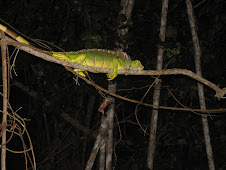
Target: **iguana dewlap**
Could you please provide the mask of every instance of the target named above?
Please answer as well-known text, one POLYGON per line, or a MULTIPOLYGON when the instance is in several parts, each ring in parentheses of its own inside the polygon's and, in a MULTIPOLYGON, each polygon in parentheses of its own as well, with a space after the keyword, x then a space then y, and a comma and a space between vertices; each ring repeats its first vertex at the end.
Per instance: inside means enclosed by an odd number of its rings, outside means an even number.
MULTIPOLYGON (((118 74, 121 70, 143 70, 143 66, 139 60, 132 61, 128 55, 126 53, 122 52, 118 52, 102 49, 88 49, 84 50, 79 50, 81 51, 67 53, 51 52, 50 53, 53 57, 75 63, 92 67, 106 69, 112 69, 114 73, 108 74, 107 73, 108 79, 109 80, 113 80, 118 74)), ((29 42, 22 37, 9 30, 8 28, 0 24, 0 30, 4 31, 6 33, 16 40, 22 43, 28 44, 29 46, 29 42)), ((85 71, 80 69, 75 69, 80 75, 84 76, 86 75, 82 72, 85 71)))
MULTIPOLYGON (((137 60, 133 61, 128 58, 127 59, 116 55, 120 53, 118 53, 113 51, 101 49, 86 49, 88 50, 84 50, 78 51, 74 53, 60 53, 52 52, 52 56, 56 58, 84 65, 97 68, 109 69, 113 69, 113 73, 109 74, 107 74, 108 78, 108 80, 113 80, 118 74, 121 70, 143 70, 143 66, 139 60, 137 60)), ((75 69, 75 71, 78 71, 80 75, 85 76, 81 69, 75 69)))

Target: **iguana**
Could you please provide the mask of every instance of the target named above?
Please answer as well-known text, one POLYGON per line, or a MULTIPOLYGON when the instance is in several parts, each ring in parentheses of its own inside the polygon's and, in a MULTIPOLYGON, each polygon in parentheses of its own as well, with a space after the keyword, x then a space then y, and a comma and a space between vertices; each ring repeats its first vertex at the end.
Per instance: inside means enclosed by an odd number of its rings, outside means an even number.
MULTIPOLYGON (((97 68, 109 69, 113 69, 113 73, 107 75, 109 81, 114 79, 118 74, 121 70, 143 70, 143 66, 139 60, 132 61, 129 56, 125 53, 102 49, 85 49, 75 52, 57 52, 51 51, 50 54, 51 55, 56 58, 79 64, 97 68)), ((4 26, 0 24, 0 30, 4 31, 6 33, 19 42, 24 43, 29 45, 29 42, 22 37, 16 34, 8 29, 4 26)), ((76 71, 81 75, 84 76, 86 75, 82 72, 86 70, 77 69, 73 69, 76 71)))

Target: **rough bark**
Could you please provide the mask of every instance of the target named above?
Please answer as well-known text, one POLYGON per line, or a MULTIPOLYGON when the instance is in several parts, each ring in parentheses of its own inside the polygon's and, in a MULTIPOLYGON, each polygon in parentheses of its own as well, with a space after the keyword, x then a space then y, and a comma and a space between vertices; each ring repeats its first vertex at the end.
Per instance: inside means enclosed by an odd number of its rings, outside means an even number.
POLYGON ((86 166, 85 170, 91 170, 93 166, 94 162, 96 158, 96 156, 100 148, 105 142, 106 137, 107 133, 105 132, 107 132, 108 124, 107 120, 105 116, 102 116, 101 123, 98 135, 96 139, 95 143, 90 155, 87 163, 86 166))
MULTIPOLYGON (((112 168, 112 161, 113 145, 113 135, 114 121, 115 103, 115 99, 111 97, 109 100, 111 101, 111 106, 110 104, 109 109, 107 113, 106 113, 107 115, 108 127, 107 131, 108 135, 106 141, 106 170, 111 170, 112 168)), ((109 84, 108 87, 108 91, 112 92, 113 93, 117 92, 116 91, 116 86, 117 84, 115 83, 113 84, 109 84)))
MULTIPOLYGON (((214 96, 219 99, 223 98, 226 93, 226 88, 220 89, 218 86, 211 82, 201 77, 189 70, 183 69, 168 69, 166 70, 123 70, 118 73, 118 74, 135 75, 150 75, 148 76, 157 75, 176 75, 178 74, 187 76, 196 80, 216 91, 216 95, 214 96)), ((114 71, 111 69, 103 69, 80 65, 76 63, 69 62, 55 58, 45 53, 41 50, 15 41, 10 38, 6 37, 6 40, 8 45, 12 45, 28 53, 48 61, 52 62, 68 67, 76 68, 93 72, 102 73, 111 73, 114 71)))
MULTIPOLYGON (((194 56, 196 72, 198 76, 202 77, 201 64, 200 57, 201 59, 201 50, 198 37, 197 31, 195 23, 195 18, 194 13, 192 8, 192 4, 190 0, 186 0, 187 9, 190 26, 192 35, 192 37, 194 48, 195 55, 194 56)), ((209 129, 207 116, 202 116, 202 121, 204 136, 206 147, 207 158, 208 158, 209 169, 214 170, 215 170, 214 158, 213 157, 212 147, 210 139, 209 129)), ((197 82, 200 107, 202 110, 206 110, 205 98, 204 93, 203 85, 197 82)))
MULTIPOLYGON (((152 113, 152 117, 151 121, 150 130, 149 147, 148 150, 147 167, 152 170, 153 169, 154 159, 154 155, 156 142, 155 144, 156 138, 157 124, 158 116, 158 108, 160 99, 161 83, 161 79, 157 80, 154 88, 153 101, 153 105, 157 106, 155 107, 153 107, 152 113)), ((168 0, 163 0, 162 3, 162 13, 160 31, 160 38, 161 42, 164 42, 165 40, 166 26, 168 7, 168 0)), ((162 70, 163 56, 164 52, 162 48, 159 48, 158 52, 156 68, 158 70, 162 70)))
POLYGON ((103 142, 100 147, 100 159, 99 163, 100 161, 99 166, 99 170, 105 170, 105 160, 106 156, 105 158, 106 152, 106 146, 105 142, 103 142))
POLYGON ((2 72, 3 90, 3 112, 2 119, 1 130, 2 128, 1 135, 2 140, 1 149, 1 168, 2 170, 6 170, 6 138, 7 118, 7 104, 8 98, 7 100, 8 92, 8 80, 7 65, 6 50, 7 46, 6 44, 5 40, 5 36, 3 32, 1 31, 2 42, 3 40, 5 43, 3 43, 1 44, 2 62, 2 72))

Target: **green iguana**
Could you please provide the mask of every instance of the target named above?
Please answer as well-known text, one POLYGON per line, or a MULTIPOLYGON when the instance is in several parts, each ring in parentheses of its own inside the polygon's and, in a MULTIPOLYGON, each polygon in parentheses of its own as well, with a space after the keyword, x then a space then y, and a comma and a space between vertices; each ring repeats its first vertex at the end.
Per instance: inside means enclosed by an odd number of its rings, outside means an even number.
MULTIPOLYGON (((50 56, 51 55, 56 58, 67 61, 96 68, 108 69, 112 69, 113 73, 107 75, 109 81, 114 79, 118 74, 121 70, 143 70, 143 66, 139 60, 132 61, 128 55, 126 53, 122 52, 117 52, 109 50, 101 49, 84 49, 86 50, 82 50, 75 52, 64 52, 66 53, 58 52, 50 52, 50 56)), ((24 43, 29 45, 29 42, 22 37, 16 34, 8 29, 4 26, 0 24, 0 30, 4 31, 6 33, 19 42, 24 43)), ((77 70, 80 75, 84 76, 86 75, 82 72, 86 70, 77 69, 74 69, 76 72, 77 70)))

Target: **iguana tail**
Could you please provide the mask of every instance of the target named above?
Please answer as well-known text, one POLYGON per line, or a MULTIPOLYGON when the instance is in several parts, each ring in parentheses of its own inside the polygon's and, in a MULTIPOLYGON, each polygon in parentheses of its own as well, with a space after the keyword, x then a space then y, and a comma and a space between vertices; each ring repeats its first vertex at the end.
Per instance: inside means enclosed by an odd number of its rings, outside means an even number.
POLYGON ((22 37, 18 35, 10 30, 5 26, 1 24, 0 25, 0 30, 1 30, 10 36, 14 39, 18 41, 19 42, 24 43, 28 45, 31 44, 29 42, 22 37))

